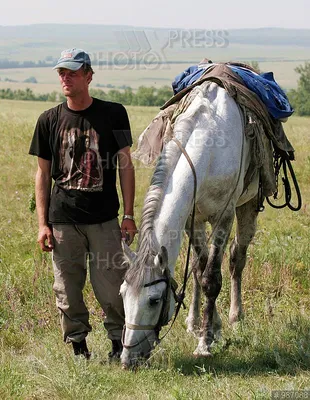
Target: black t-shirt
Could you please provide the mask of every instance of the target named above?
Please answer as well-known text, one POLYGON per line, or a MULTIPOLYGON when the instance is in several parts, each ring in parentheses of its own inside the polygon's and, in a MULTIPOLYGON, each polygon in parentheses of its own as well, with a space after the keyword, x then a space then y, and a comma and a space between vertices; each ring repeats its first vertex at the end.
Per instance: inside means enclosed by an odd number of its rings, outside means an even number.
POLYGON ((120 149, 132 145, 132 140, 127 112, 121 104, 103 101, 94 98, 90 107, 82 111, 74 111, 69 109, 66 102, 46 111, 39 117, 30 148, 29 154, 52 161, 51 173, 55 183, 52 192, 49 209, 49 223, 91 224, 104 222, 118 217, 119 203, 116 187, 117 153, 120 149))

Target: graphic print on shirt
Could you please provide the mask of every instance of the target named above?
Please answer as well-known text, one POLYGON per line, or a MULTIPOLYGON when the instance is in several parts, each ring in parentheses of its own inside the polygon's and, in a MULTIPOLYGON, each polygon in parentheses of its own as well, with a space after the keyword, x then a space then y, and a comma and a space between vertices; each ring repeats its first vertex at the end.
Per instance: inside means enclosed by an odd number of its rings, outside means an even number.
POLYGON ((91 192, 102 191, 103 183, 103 175, 102 160, 99 151, 99 136, 94 129, 83 131, 77 128, 73 128, 69 130, 65 130, 60 133, 60 140, 61 144, 60 151, 60 169, 63 173, 60 185, 65 189, 74 189, 91 192))

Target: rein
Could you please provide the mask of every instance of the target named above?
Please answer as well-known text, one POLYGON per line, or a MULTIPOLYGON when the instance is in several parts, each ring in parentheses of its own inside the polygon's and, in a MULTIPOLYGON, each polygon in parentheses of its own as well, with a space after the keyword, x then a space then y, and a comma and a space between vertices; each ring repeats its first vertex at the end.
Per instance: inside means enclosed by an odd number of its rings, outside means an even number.
POLYGON ((290 210, 295 211, 300 210, 302 205, 302 201, 300 189, 297 181, 295 173, 290 160, 295 158, 291 158, 288 154, 284 152, 280 152, 277 148, 274 152, 274 168, 276 179, 276 185, 277 189, 273 196, 274 201, 278 199, 278 177, 280 173, 281 167, 283 170, 283 174, 282 181, 284 188, 285 198, 285 202, 281 205, 277 205, 271 202, 271 201, 268 197, 266 198, 267 202, 270 206, 274 208, 279 209, 283 208, 287 206, 290 210), (291 204, 292 192, 287 170, 288 169, 293 182, 294 187, 297 197, 297 205, 296 207, 291 204))
POLYGON ((184 303, 185 295, 186 288, 188 280, 192 271, 189 274, 190 252, 193 240, 194 228, 195 212, 196 208, 195 206, 196 202, 197 186, 197 177, 196 173, 195 168, 191 159, 185 149, 177 138, 173 136, 172 140, 176 143, 183 154, 187 160, 192 170, 194 179, 194 187, 193 204, 192 217, 191 221, 189 239, 185 269, 184 273, 183 284, 179 292, 175 297, 177 302, 174 318, 168 330, 161 339, 162 340, 170 331, 175 322, 180 310, 182 305, 184 309, 186 308, 184 303))

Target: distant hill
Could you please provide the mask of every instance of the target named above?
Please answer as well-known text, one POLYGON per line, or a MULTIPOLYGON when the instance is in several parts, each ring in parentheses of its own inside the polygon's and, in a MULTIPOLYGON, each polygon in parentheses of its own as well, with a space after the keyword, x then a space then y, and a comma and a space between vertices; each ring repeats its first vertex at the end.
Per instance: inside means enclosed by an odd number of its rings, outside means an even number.
POLYGON ((39 25, 15 26, 0 26, 0 60, 48 62, 52 63, 54 59, 58 57, 61 50, 72 47, 81 47, 89 52, 96 58, 103 60, 128 52, 132 54, 141 52, 158 54, 168 62, 187 62, 199 60, 206 56, 219 60, 233 59, 282 60, 294 60, 301 61, 310 59, 310 29, 288 29, 276 28, 219 30, 186 30, 174 29, 110 25, 37 24, 39 25))

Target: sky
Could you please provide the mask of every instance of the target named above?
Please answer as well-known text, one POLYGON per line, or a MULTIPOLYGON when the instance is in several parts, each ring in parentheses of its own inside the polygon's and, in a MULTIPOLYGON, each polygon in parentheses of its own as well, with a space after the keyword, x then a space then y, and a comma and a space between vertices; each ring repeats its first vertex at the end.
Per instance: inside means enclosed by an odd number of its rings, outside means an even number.
POLYGON ((60 0, 11 0, 2 2, 0 16, 0 25, 25 25, 42 23, 85 24, 125 25, 143 27, 157 27, 196 29, 225 29, 271 27, 310 29, 310 0, 259 0, 255 2, 247 0, 197 0, 188 2, 184 0, 99 0, 84 1, 60 0), (189 4, 195 6, 190 10, 189 4))

